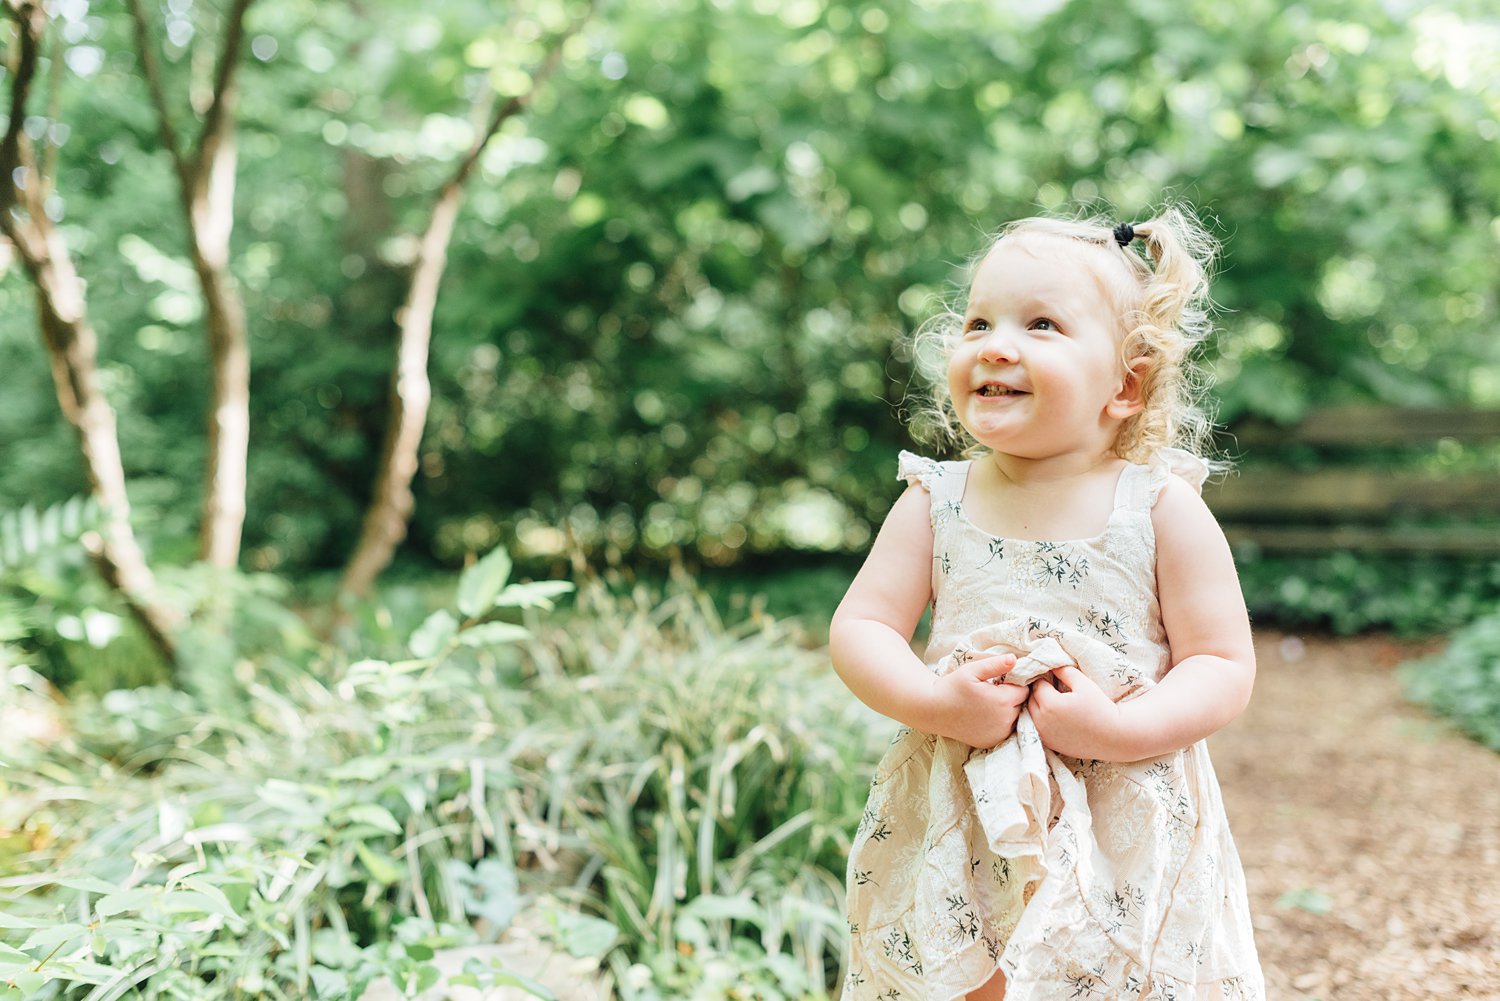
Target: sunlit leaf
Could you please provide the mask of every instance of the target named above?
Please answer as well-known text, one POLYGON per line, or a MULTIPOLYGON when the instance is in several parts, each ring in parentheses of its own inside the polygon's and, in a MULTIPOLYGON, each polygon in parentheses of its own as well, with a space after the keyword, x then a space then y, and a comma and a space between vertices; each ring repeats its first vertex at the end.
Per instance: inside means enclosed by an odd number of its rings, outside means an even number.
POLYGON ((413 633, 409 642, 409 646, 414 656, 421 658, 430 658, 440 652, 457 633, 459 624, 452 614, 445 610, 440 610, 431 614, 413 633))
POLYGON ((348 807, 344 812, 349 820, 370 825, 393 834, 399 834, 403 831, 400 823, 389 810, 379 804, 371 803, 361 803, 348 807))
POLYGON ((482 647, 512 643, 529 638, 531 634, 527 629, 518 625, 501 622, 491 622, 477 625, 463 631, 459 636, 459 643, 469 647, 482 647))
POLYGON ((567 581, 547 580, 508 585, 496 597, 493 604, 497 607, 523 607, 552 608, 554 598, 575 591, 574 583, 567 581))
POLYGON ((496 548, 464 570, 459 580, 456 602, 459 611, 470 618, 482 615, 489 610, 509 577, 512 564, 508 551, 501 547, 496 548))

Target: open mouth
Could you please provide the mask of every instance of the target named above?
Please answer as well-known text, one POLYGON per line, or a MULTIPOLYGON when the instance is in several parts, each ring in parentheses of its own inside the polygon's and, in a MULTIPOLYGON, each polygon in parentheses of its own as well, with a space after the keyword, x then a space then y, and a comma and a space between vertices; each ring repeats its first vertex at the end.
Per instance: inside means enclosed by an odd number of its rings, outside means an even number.
POLYGON ((977 391, 977 394, 984 397, 997 397, 1029 395, 1023 391, 995 384, 988 384, 980 387, 977 391))

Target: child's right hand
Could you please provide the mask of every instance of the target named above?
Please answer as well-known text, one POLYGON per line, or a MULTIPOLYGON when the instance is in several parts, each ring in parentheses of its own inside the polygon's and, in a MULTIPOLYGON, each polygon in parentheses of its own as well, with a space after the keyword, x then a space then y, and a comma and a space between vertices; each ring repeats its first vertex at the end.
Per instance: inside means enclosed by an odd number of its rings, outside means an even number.
POLYGON ((987 749, 999 745, 1013 733, 1020 710, 1030 694, 1030 687, 998 682, 1015 666, 1016 658, 1013 654, 1002 654, 976 660, 933 679, 932 732, 957 740, 979 749, 987 749))

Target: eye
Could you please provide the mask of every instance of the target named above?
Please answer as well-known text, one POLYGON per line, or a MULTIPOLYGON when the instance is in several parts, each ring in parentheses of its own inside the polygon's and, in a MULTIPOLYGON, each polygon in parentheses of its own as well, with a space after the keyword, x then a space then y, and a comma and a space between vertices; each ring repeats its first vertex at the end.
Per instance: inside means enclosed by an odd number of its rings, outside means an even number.
POLYGON ((1040 317, 1031 322, 1030 328, 1040 330, 1055 331, 1059 329, 1055 321, 1045 317, 1040 317))
POLYGON ((983 332, 990 330, 990 324, 988 320, 976 317, 969 320, 966 325, 966 332, 983 332))

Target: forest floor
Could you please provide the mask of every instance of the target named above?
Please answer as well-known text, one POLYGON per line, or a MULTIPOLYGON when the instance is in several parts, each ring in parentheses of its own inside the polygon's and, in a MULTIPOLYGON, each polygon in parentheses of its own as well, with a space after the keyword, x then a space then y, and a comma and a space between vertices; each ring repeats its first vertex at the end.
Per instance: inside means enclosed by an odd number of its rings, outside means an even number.
POLYGON ((1438 722, 1403 700, 1394 666, 1436 648, 1375 637, 1335 640, 1266 632, 1258 638, 1259 672, 1252 705, 1236 722, 1209 741, 1246 874, 1256 935, 1270 998, 1282 1001, 1428 1001, 1483 998, 1500 1001, 1500 756, 1438 722))

